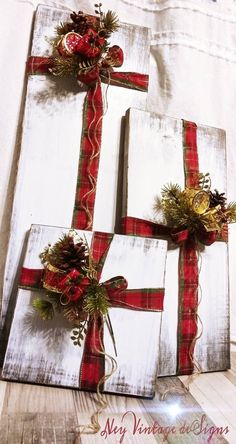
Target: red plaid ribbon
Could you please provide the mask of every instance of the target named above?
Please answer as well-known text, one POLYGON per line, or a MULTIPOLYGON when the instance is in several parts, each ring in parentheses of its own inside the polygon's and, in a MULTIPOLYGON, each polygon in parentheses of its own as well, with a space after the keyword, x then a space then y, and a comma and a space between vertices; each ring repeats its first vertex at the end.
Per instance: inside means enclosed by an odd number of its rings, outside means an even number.
MULTIPOLYGON (((104 375, 105 369, 105 359, 103 354, 99 351, 103 349, 103 321, 100 315, 89 320, 87 332, 85 340, 82 360, 80 370, 80 388, 84 390, 96 390, 99 382, 104 375)), ((124 278, 119 277, 115 277, 103 283, 107 290, 110 306, 114 307, 131 309, 142 311, 163 311, 164 289, 155 289, 151 288, 139 289, 133 289, 127 290, 124 278)), ((90 249, 93 258, 95 262, 95 268, 97 272, 97 278, 99 282, 109 248, 114 235, 105 233, 94 232, 90 249)), ((43 269, 37 270, 33 269, 23 268, 21 274, 19 286, 28 289, 34 289, 43 288, 43 277, 45 272, 43 269)))
MULTIPOLYGON (((98 79, 95 84, 89 85, 88 91, 84 103, 84 113, 81 143, 79 166, 72 223, 72 227, 79 229, 84 229, 88 230, 92 228, 96 193, 96 188, 99 164, 102 134, 103 103, 102 96, 101 81, 116 86, 124 87, 141 91, 147 91, 148 87, 148 75, 130 72, 111 72, 105 68, 101 68, 98 79)), ((50 69, 53 68, 53 58, 32 56, 28 58, 27 67, 28 74, 45 74, 50 73, 50 69)))
MULTIPOLYGON (((194 351, 194 345, 193 341, 197 334, 198 328, 197 318, 198 300, 198 287, 199 283, 198 268, 197 245, 196 241, 194 237, 190 237, 180 246, 179 261, 179 292, 178 315, 177 346, 177 374, 191 374, 194 369, 193 355, 194 351)), ((190 188, 195 186, 199 171, 199 167, 197 147, 197 127, 195 123, 183 121, 183 138, 184 160, 185 186, 190 188)))
MULTIPOLYGON (((180 245, 179 262, 179 292, 178 315, 177 350, 177 374, 192 374, 194 367, 193 359, 194 347, 194 341, 197 331, 198 288, 198 270, 197 247, 195 238, 189 234, 188 230, 174 232, 168 227, 158 224, 140 219, 129 217, 124 217, 122 221, 122 233, 126 234, 152 237, 161 236, 171 237, 173 241, 180 245)), ((197 127, 195 123, 191 122, 183 121, 183 147, 184 161, 185 183, 186 187, 195 187, 199 171, 197 147, 197 127)), ((201 242, 206 245, 211 245, 217 238, 215 231, 208 233, 202 233, 201 242)), ((225 236, 222 240, 227 240, 225 236)))

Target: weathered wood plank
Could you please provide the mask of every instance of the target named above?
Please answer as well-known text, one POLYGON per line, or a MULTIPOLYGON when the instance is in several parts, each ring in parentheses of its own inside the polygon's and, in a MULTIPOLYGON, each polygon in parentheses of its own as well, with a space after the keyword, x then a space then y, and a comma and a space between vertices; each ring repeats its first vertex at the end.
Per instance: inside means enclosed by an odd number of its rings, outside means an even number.
POLYGON ((4 400, 6 392, 7 384, 6 382, 2 381, 0 381, 0 417, 2 412, 4 400))
MULTIPOLYGON (((170 182, 184 186, 183 147, 182 121, 139 110, 131 109, 128 114, 127 131, 125 140, 124 173, 124 193, 123 214, 148 220, 154 220, 153 207, 156 195, 160 195, 163 185, 170 182)), ((195 349, 195 356, 204 371, 224 370, 230 366, 229 357, 229 302, 228 279, 228 247, 226 243, 216 242, 201 253, 201 270, 199 276, 201 302, 198 309, 198 313, 203 323, 202 337, 197 341, 195 349)), ((178 271, 179 249, 173 245, 168 249, 165 284, 166 292, 161 332, 161 342, 159 368, 159 375, 170 375, 176 373, 178 304, 178 271)), ((210 172, 212 188, 226 192, 226 168, 225 133, 221 130, 199 125, 197 131, 197 139, 200 171, 204 173, 210 172)))
MULTIPOLYGON (((75 347, 70 339, 72 326, 63 316, 57 316, 51 321, 42 321, 32 307, 32 300, 38 293, 20 289, 18 293, 17 303, 8 344, 2 375, 6 379, 78 388, 79 384, 80 365, 84 347, 75 347)), ((105 390, 114 393, 124 393, 147 397, 153 396, 154 392, 157 364, 158 360, 158 345, 162 312, 142 311, 111 307, 109 312, 116 340, 118 369, 105 384, 105 390)), ((101 277, 101 283, 115 276, 124 276, 128 282, 128 288, 163 288, 167 247, 167 242, 163 240, 149 239, 127 236, 114 235, 106 258, 101 277)), ((42 268, 39 255, 49 243, 53 245, 68 229, 47 226, 33 225, 30 233, 24 265, 25 268, 34 269, 42 268)), ((104 345, 107 355, 114 355, 113 345, 108 331, 105 327, 104 334, 104 345)), ((85 236, 89 246, 92 239, 92 232, 77 230, 81 237, 85 236)), ((110 363, 106 360, 106 373, 110 372, 110 363)))
MULTIPOLYGON (((107 441, 112 444, 118 442, 122 436, 120 432, 114 433, 114 427, 125 427, 124 442, 128 443, 147 444, 162 443, 166 436, 165 442, 172 444, 178 443, 195 444, 206 444, 210 432, 203 432, 196 436, 192 431, 184 433, 183 427, 198 422, 207 425, 207 430, 214 425, 209 416, 196 401, 190 393, 186 396, 168 395, 165 401, 160 401, 158 394, 154 400, 139 400, 131 398, 106 395, 108 407, 100 417, 101 430, 95 435, 81 435, 78 444, 101 444, 107 441), (156 423, 163 428, 153 434, 144 428, 152 427, 156 423), (107 425, 108 420, 113 423, 113 432, 109 432, 107 425), (135 421, 139 421, 140 431, 135 430, 135 421), (170 427, 175 427, 175 431, 170 431, 170 427), (104 439, 107 431, 107 440, 104 439)), ((69 404, 63 412, 59 413, 54 404, 50 406, 50 399, 44 412, 33 413, 24 411, 28 404, 26 400, 17 392, 13 393, 19 384, 7 383, 12 386, 11 396, 15 396, 17 406, 14 412, 5 410, 0 423, 0 430, 1 444, 9 443, 14 444, 21 442, 28 444, 66 444, 73 443, 77 436, 78 426, 89 423, 91 412, 97 409, 93 394, 67 390, 62 390, 66 396, 71 392, 74 397, 74 405, 72 410, 69 404), (21 407, 18 397, 21 396, 21 407)), ((158 393, 162 393, 167 388, 173 385, 180 388, 181 384, 178 378, 159 378, 157 387, 158 393)), ((217 444, 236 441, 228 440, 228 434, 223 433, 222 436, 216 433, 210 442, 217 444)), ((214 424, 218 426, 223 426, 222 417, 214 424)), ((41 405, 36 396, 35 405, 41 405)), ((48 388, 52 392, 58 389, 48 388)))
MULTIPOLYGON (((16 414, 3 415, 0 424, 0 430, 1 444, 17 444, 21 443, 26 444, 74 444, 77 436, 76 430, 77 424, 78 426, 76 414, 45 414, 41 413, 41 414, 20 413, 16 414)), ((80 444, 80 439, 78 439, 77 444, 80 444)))
MULTIPOLYGON (((78 167, 85 89, 81 90, 75 81, 43 76, 29 76, 24 117, 21 149, 11 224, 9 247, 5 270, 2 309, 2 325, 8 312, 9 323, 5 325, 5 344, 14 305, 15 293, 14 285, 20 264, 25 235, 32 223, 38 223, 63 226, 71 226, 78 167), (11 305, 7 304, 11 297, 11 305)), ((114 229, 115 219, 120 143, 121 119, 129 106, 145 107, 147 93, 110 86, 107 91, 108 108, 103 120, 103 132, 93 229, 112 232, 114 229)), ((148 73, 149 67, 149 56, 150 36, 148 28, 122 24, 119 30, 110 38, 111 44, 119 44, 124 49, 125 59, 121 70, 148 73)), ((60 22, 68 19, 70 12, 40 5, 36 14, 31 55, 40 56, 50 55, 51 47, 47 39, 53 36, 55 26, 60 22)), ((108 86, 103 85, 104 94, 108 86)))
MULTIPOLYGON (((195 436, 193 432, 180 433, 184 425, 190 425, 195 421, 201 421, 203 414, 207 414, 203 424, 208 424, 208 429, 214 425, 218 427, 229 427, 229 433, 215 434, 210 442, 215 444, 228 442, 234 444, 236 438, 234 417, 235 413, 236 398, 235 387, 227 379, 227 372, 222 373, 212 373, 208 375, 201 375, 191 384, 189 394, 182 396, 175 394, 169 394, 164 401, 160 401, 160 396, 167 388, 174 387, 181 388, 180 380, 184 382, 186 377, 157 378, 157 394, 153 400, 140 400, 129 397, 106 395, 108 406, 100 418, 101 429, 99 433, 93 436, 81 435, 80 444, 101 444, 107 441, 112 444, 118 442, 118 434, 111 433, 106 440, 104 434, 101 437, 101 431, 105 430, 108 419, 114 418, 114 425, 118 426, 125 425, 127 429, 124 443, 151 444, 163 442, 163 432, 152 435, 139 434, 133 435, 134 414, 127 414, 122 424, 122 417, 125 412, 134 412, 137 418, 144 427, 153 425, 156 421, 163 427, 176 426, 176 433, 170 433, 166 441, 170 444, 181 443, 192 444, 206 444, 209 435, 203 432, 195 436), (220 385, 216 378, 221 379, 220 385)), ((57 439, 56 444, 72 443, 79 425, 89 423, 91 413, 96 409, 95 396, 91 393, 46 387, 41 387, 29 384, 6 383, 7 387, 4 399, 2 419, 0 423, 0 443, 13 444, 21 442, 19 437, 24 433, 27 444, 42 444, 42 424, 46 424, 44 428, 53 429, 57 439), (19 441, 12 441, 16 435, 19 441), (48 423, 43 422, 46 417, 48 423)))
POLYGON ((231 369, 225 372, 224 371, 224 376, 230 380, 230 382, 236 386, 236 352, 231 352, 231 369))
MULTIPOLYGON (((153 401, 152 409, 149 408, 149 404, 145 400, 141 401, 148 414, 148 419, 151 420, 150 424, 156 421, 163 427, 168 428, 169 433, 166 437, 169 444, 182 443, 189 444, 196 443, 205 444, 211 432, 207 433, 207 432, 214 424, 202 407, 198 403, 194 398, 191 393, 186 394, 183 396, 176 394, 167 394, 165 401, 160 401, 160 397, 165 391, 171 387, 175 387, 176 389, 180 389, 183 387, 178 377, 169 377, 167 378, 158 378, 157 383, 157 392, 156 397, 153 401), (191 427, 194 423, 196 427, 195 432, 193 431, 194 427, 188 433, 187 426, 191 427), (207 426, 206 434, 203 430, 200 434, 201 424, 203 424, 202 429, 207 426), (173 426, 174 430, 170 431, 173 426)), ((215 434, 211 442, 218 443, 227 443, 228 434, 224 433, 222 435, 218 434, 215 434)), ((163 441, 164 433, 161 436, 163 441)), ((223 424, 219 423, 220 427, 223 424)))
MULTIPOLYGON (((235 411, 235 395, 236 397, 235 386, 227 380, 225 373, 218 373, 203 374, 196 378, 190 387, 190 392, 214 423, 221 427, 228 426, 230 432, 226 435, 226 439, 233 444, 236 440, 235 411)), ((184 377, 179 378, 184 382, 184 377)))
POLYGON ((47 413, 55 413, 74 412, 74 399, 73 391, 54 387, 49 387, 30 384, 16 383, 9 383, 1 381, 1 384, 5 384, 6 386, 5 394, 3 400, 3 405, 2 410, 4 414, 23 413, 30 413, 34 414, 47 413))

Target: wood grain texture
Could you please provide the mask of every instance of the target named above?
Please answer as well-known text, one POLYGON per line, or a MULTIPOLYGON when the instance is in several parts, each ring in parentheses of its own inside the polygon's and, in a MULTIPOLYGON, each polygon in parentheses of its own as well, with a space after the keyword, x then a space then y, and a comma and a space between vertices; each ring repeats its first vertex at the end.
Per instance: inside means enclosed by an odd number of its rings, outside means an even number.
MULTIPOLYGON (((7 314, 10 319, 14 305, 14 285, 20 264, 25 235, 32 223, 66 226, 71 226, 78 167, 85 90, 81 90, 75 81, 41 75, 39 76, 29 76, 28 80, 21 149, 11 224, 9 247, 5 270, 2 309, 2 326, 7 314)), ((107 90, 108 108, 103 120, 103 133, 93 229, 110 232, 114 230, 119 159, 121 118, 129 106, 145 107, 147 93, 110 86, 103 85, 103 93, 107 90)), ((111 37, 110 42, 121 46, 124 51, 125 59, 121 70, 148 73, 149 69, 149 53, 150 37, 148 28, 122 24, 119 31, 111 37)), ((51 54, 51 46, 48 40, 54 36, 54 29, 60 22, 68 19, 70 12, 41 5, 36 12, 31 55, 40 56, 47 56, 51 54)))
MULTIPOLYGON (((224 383, 217 392, 222 394, 214 408, 198 401, 200 397, 198 391, 194 397, 191 385, 191 393, 185 396, 175 395, 169 395, 165 401, 160 401, 160 394, 164 392, 166 388, 173 386, 181 388, 181 383, 178 377, 159 378, 157 386, 157 394, 154 400, 142 400, 126 397, 107 395, 108 407, 101 417, 101 431, 95 435, 81 435, 76 444, 117 444, 121 437, 120 433, 111 433, 105 440, 105 434, 101 435, 102 431, 106 429, 107 420, 114 421, 114 426, 126 428, 124 444, 152 444, 166 442, 170 444, 206 444, 209 437, 209 432, 196 433, 200 430, 183 433, 183 427, 194 423, 203 421, 208 431, 214 424, 219 427, 228 426, 230 431, 226 434, 215 434, 210 442, 216 444, 235 443, 234 436, 234 427, 228 422, 227 409, 222 413, 222 401, 226 393, 224 383), (161 429, 175 427, 175 433, 169 432, 165 440, 163 431, 155 434, 133 433, 135 417, 141 428, 152 427, 154 423, 158 423, 161 429), (126 414, 122 423, 122 415, 126 414)), ((70 390, 13 383, 7 383, 8 387, 4 401, 4 407, 0 425, 0 431, 1 443, 51 444, 72 443, 77 435, 78 425, 89 423, 90 414, 96 407, 95 399, 93 394, 70 390)), ((210 401, 212 394, 217 388, 213 387, 215 374, 201 375, 197 380, 201 382, 204 392, 206 385, 210 387, 204 398, 210 401), (213 384, 204 383, 205 376, 209 376, 213 384)), ((233 391, 231 395, 232 402, 236 405, 235 393, 233 391)), ((224 375, 222 380, 227 381, 224 375)))
MULTIPOLYGON (((72 326, 63 316, 57 316, 51 321, 42 321, 32 307, 32 301, 39 293, 20 289, 18 292, 16 308, 10 334, 2 375, 6 379, 78 388, 80 365, 84 347, 75 347, 70 339, 72 326)), ((147 397, 153 396, 158 362, 158 345, 160 333, 161 317, 161 312, 152 312, 115 308, 110 308, 109 312, 116 340, 118 369, 105 384, 105 390, 109 392, 130 394, 147 397)), ((115 276, 124 276, 128 282, 128 288, 163 288, 167 247, 167 242, 163 240, 149 239, 128 236, 114 235, 107 256, 103 269, 100 282, 104 282, 115 276)), ((42 268, 39 257, 40 253, 49 244, 53 245, 68 229, 47 226, 33 225, 30 232, 24 265, 25 268, 34 269, 42 268)), ((104 333, 104 342, 106 353, 113 356, 114 352, 112 341, 106 327, 104 333)), ((85 236, 89 246, 92 239, 92 232, 77 230, 81 237, 85 236)), ((109 373, 109 360, 106 364, 105 373, 109 373)))
MULTIPOLYGON (((193 397, 197 400, 200 405, 208 414, 212 421, 216 424, 223 426, 228 426, 229 432, 226 437, 227 441, 233 444, 236 440, 236 426, 235 419, 236 415, 235 406, 235 395, 236 397, 235 385, 230 381, 230 375, 232 370, 235 374, 236 369, 235 364, 235 356, 231 355, 232 369, 226 372, 203 374, 197 378, 191 385, 190 391, 193 397)), ((184 377, 179 378, 184 382, 184 377)))
MULTIPOLYGON (((114 418, 115 424, 120 427, 123 413, 133 411, 144 426, 153 425, 154 420, 164 427, 172 425, 179 431, 184 424, 189 425, 196 421, 201 421, 202 415, 206 415, 205 421, 208 425, 208 429, 214 425, 220 427, 229 426, 229 433, 221 435, 214 435, 210 442, 214 444, 225 443, 235 444, 236 434, 235 430, 236 398, 235 386, 227 378, 230 371, 221 373, 201 374, 190 386, 190 392, 187 396, 169 395, 164 402, 160 400, 160 396, 166 389, 174 386, 180 388, 180 379, 184 382, 187 377, 175 378, 177 377, 159 378, 157 382, 157 394, 153 400, 142 400, 121 396, 106 395, 108 407, 101 417, 101 431, 105 428, 106 420, 114 418)), ((21 442, 29 444, 49 444, 43 440, 47 436, 53 437, 51 441, 53 444, 70 443, 70 439, 75 439, 77 426, 88 422, 91 414, 96 405, 94 395, 73 390, 5 382, 7 388, 0 399, 3 406, 3 411, 0 423, 0 435, 1 443, 12 444, 17 444, 21 442)), ((163 434, 149 435, 132 435, 133 421, 132 414, 127 414, 125 421, 127 432, 124 442, 130 444, 152 444, 163 442, 163 434)), ((177 433, 170 434, 165 442, 169 443, 192 444, 206 444, 209 435, 204 433, 195 436, 193 432, 183 434, 177 433)), ((103 444, 107 442, 111 444, 117 444, 119 435, 112 434, 106 439, 98 433, 94 436, 81 435, 79 444, 103 444)), ((232 353, 232 371, 236 372, 235 359, 236 353, 232 353)))
POLYGON ((232 352, 234 353, 231 353, 231 369, 226 372, 224 372, 224 376, 228 378, 232 384, 233 383, 236 387, 236 352, 232 352))
MULTIPOLYGON (((161 116, 140 110, 130 109, 127 116, 127 128, 125 140, 124 171, 124 193, 123 214, 152 221, 155 217, 153 207, 156 195, 160 195, 163 185, 170 182, 184 186, 183 147, 182 120, 161 116)), ((226 243, 218 242, 207 248, 200 254, 201 269, 199 276, 201 302, 198 309, 198 313, 203 323, 202 337, 196 342, 195 355, 201 366, 203 371, 223 370, 229 368, 229 301, 228 278, 228 247, 226 243)), ((169 245, 167 261, 165 284, 166 289, 164 310, 162 320, 159 368, 159 375, 164 376, 176 373, 178 294, 178 269, 179 251, 176 246, 169 245)), ((221 130, 199 125, 197 131, 197 139, 199 159, 199 168, 202 173, 210 172, 212 189, 216 188, 222 192, 226 192, 226 168, 225 133, 221 130)))

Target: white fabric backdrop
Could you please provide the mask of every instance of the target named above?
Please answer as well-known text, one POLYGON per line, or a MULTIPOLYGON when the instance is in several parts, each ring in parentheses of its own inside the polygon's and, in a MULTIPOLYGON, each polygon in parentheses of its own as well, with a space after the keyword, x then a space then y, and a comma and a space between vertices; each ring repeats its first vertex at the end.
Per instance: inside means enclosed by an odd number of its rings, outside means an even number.
MULTIPOLYGON (((150 88, 148 102, 149 110, 225 129, 227 133, 228 198, 236 201, 236 130, 235 126, 236 118, 236 6, 233 0, 220 0, 216 3, 205 0, 108 0, 103 2, 103 9, 115 9, 121 21, 152 27, 153 36, 152 45, 150 88)), ((0 4, 1 25, 0 30, 0 51, 1 71, 0 94, 0 120, 1 124, 0 139, 0 283, 1 286, 10 224, 11 209, 19 149, 21 121, 24 102, 24 87, 25 63, 29 49, 33 14, 38 3, 84 10, 93 13, 93 1, 84 0, 80 1, 72 0, 57 2, 46 0, 8 0, 0 4)), ((236 340, 236 275, 234 268, 236 261, 236 226, 230 228, 230 278, 231 300, 231 331, 232 339, 236 340)), ((214 316, 214 301, 212 301, 212 316, 214 316)))

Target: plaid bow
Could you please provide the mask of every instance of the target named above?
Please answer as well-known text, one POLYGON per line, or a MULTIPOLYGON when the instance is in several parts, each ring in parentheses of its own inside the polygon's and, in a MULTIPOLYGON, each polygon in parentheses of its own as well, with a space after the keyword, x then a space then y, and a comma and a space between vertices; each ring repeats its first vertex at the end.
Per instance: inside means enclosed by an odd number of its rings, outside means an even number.
MULTIPOLYGON (((84 390, 96 390, 99 382, 104 375, 105 371, 105 356, 100 352, 104 349, 103 342, 103 317, 99 314, 89 319, 84 345, 83 355, 80 368, 80 380, 79 387, 84 390)), ((110 306, 114 307, 130 309, 142 311, 163 311, 164 289, 162 288, 127 289, 127 282, 123 277, 117 276, 101 284, 105 287, 107 292, 110 306)), ((99 283, 104 264, 114 235, 98 232, 94 232, 90 249, 94 261, 97 274, 97 279, 99 283)), ((43 288, 45 277, 45 269, 36 270, 34 269, 23 268, 21 274, 19 286, 30 290, 34 289, 43 288)), ((59 287, 65 288, 65 281, 63 284, 64 274, 62 279, 55 271, 53 275, 46 277, 47 283, 51 285, 55 285, 59 290, 59 287)), ((85 291, 83 286, 82 291, 85 291)))
MULTIPOLYGON (((198 252, 197 239, 187 229, 175 231, 169 227, 140 219, 131 217, 124 217, 122 221, 122 234, 137 235, 147 237, 163 237, 170 238, 180 246, 179 261, 179 292, 178 315, 177 348, 177 374, 191 374, 194 369, 193 357, 194 349, 194 342, 197 332, 198 287, 199 283, 197 250, 198 252)), ((199 170, 196 133, 197 127, 194 122, 183 121, 184 166, 185 176, 185 186, 190 188, 194 186, 199 170)), ((210 245, 214 242, 220 239, 215 232, 203 232, 198 235, 198 240, 205 245, 210 245)), ((227 229, 220 237, 221 240, 227 241, 227 229)))

